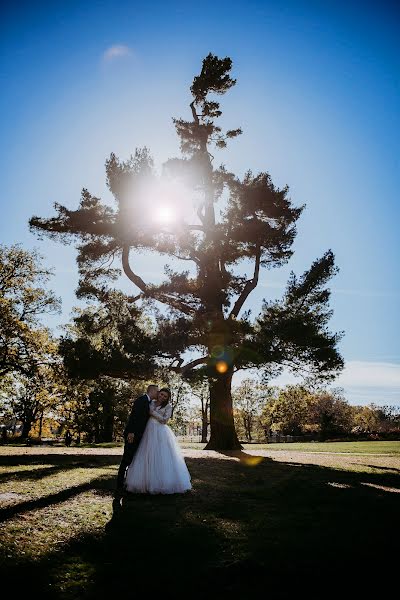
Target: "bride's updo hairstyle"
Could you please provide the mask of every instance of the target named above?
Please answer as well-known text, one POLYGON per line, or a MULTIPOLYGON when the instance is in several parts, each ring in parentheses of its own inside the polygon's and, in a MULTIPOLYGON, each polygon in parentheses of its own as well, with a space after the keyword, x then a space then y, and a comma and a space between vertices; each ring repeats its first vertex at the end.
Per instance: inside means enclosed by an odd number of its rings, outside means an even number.
POLYGON ((164 392, 168 394, 168 398, 162 402, 160 406, 163 408, 167 405, 171 398, 171 391, 167 388, 162 388, 159 390, 159 394, 160 392, 164 392))

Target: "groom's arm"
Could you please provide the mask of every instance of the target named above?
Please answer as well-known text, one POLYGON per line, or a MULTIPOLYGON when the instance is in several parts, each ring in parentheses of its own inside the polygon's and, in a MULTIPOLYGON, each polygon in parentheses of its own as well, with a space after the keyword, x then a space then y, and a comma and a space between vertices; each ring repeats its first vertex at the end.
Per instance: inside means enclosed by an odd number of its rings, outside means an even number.
POLYGON ((125 437, 130 433, 134 433, 135 421, 137 417, 138 407, 142 398, 140 397, 135 400, 130 414, 126 425, 124 431, 124 437, 125 437))
POLYGON ((137 435, 142 435, 147 421, 147 414, 146 409, 148 402, 147 397, 140 397, 135 400, 133 405, 131 413, 124 431, 124 438, 130 433, 137 435))

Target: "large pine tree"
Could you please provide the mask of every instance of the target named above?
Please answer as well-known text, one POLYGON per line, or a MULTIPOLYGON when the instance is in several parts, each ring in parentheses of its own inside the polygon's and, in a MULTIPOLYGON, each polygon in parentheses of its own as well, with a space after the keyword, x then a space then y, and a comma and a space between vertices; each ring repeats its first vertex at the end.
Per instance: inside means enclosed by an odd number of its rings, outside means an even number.
MULTIPOLYGON (((242 181, 222 166, 214 167, 213 148, 224 148, 228 141, 241 133, 240 128, 223 132, 216 123, 222 112, 216 99, 237 83, 230 76, 232 61, 209 54, 203 61, 201 73, 192 80, 191 120, 174 119, 183 157, 166 161, 161 175, 157 176, 148 149, 138 150, 128 161, 122 162, 112 153, 106 163, 107 183, 115 199, 115 207, 111 208, 83 189, 79 210, 72 211, 56 203, 57 216, 51 219, 32 217, 31 228, 48 233, 51 237, 80 240, 77 262, 82 275, 78 295, 105 303, 115 295, 107 283, 118 273, 108 265, 119 260, 125 274, 134 285, 134 293, 122 300, 125 311, 111 351, 96 348, 102 373, 128 377, 142 366, 147 372, 149 361, 168 362, 170 368, 187 376, 207 377, 210 388, 210 415, 211 435, 207 449, 231 450, 240 448, 233 421, 231 389, 232 376, 237 369, 256 367, 268 374, 277 373, 285 366, 321 379, 331 380, 344 365, 337 348, 340 334, 331 334, 326 327, 331 314, 328 305, 330 293, 324 286, 336 271, 332 252, 328 251, 299 278, 292 274, 283 299, 265 304, 255 321, 242 309, 258 282, 261 269, 282 266, 291 258, 297 223, 304 207, 293 207, 288 195, 288 188, 277 189, 266 171, 255 175, 249 170, 242 181), (132 255, 152 251, 189 266, 188 270, 166 269, 166 279, 160 284, 145 282, 140 275, 140 262, 133 266, 132 255), (152 331, 140 324, 143 314, 156 309, 157 325, 152 331), (244 261, 252 263, 250 279, 240 275, 237 266, 244 261)), ((78 349, 71 340, 66 345, 69 365, 77 357, 82 376, 82 340, 78 349)), ((95 325, 93 320, 87 323, 88 330, 95 325)))

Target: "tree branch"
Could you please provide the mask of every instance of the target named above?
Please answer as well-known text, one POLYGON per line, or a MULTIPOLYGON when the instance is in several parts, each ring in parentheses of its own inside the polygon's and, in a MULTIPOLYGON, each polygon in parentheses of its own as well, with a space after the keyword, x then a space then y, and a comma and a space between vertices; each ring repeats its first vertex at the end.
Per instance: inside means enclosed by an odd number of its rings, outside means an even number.
POLYGON ((250 280, 248 280, 240 296, 237 300, 229 316, 229 319, 237 318, 238 314, 249 295, 256 287, 258 283, 260 264, 261 250, 260 246, 257 246, 256 253, 256 257, 253 278, 250 280))
POLYGON ((187 224, 185 222, 184 227, 186 231, 200 231, 204 233, 205 231, 203 225, 187 224))
POLYGON ((127 296, 126 299, 128 303, 134 303, 138 300, 143 298, 144 297, 143 294, 139 294, 135 296, 127 296))
POLYGON ((191 369, 200 364, 207 362, 209 356, 205 356, 194 360, 186 364, 186 365, 174 367, 170 367, 173 371, 178 373, 182 373, 190 369, 191 369))
POLYGON ((152 298, 168 305, 186 314, 194 314, 195 309, 176 299, 165 294, 157 294, 157 292, 151 290, 141 278, 132 271, 129 262, 130 245, 124 245, 122 253, 122 261, 124 272, 128 277, 143 293, 145 297, 152 297, 152 298))
POLYGON ((128 278, 145 294, 148 295, 148 288, 144 281, 137 275, 133 272, 130 266, 129 262, 129 258, 130 246, 125 244, 122 251, 122 261, 123 269, 128 278))
MULTIPOLYGON (((196 309, 166 294, 153 294, 152 297, 156 300, 163 303, 184 313, 184 314, 191 315, 196 312, 196 309)), ((149 295, 151 294, 146 294, 149 295)))
POLYGON ((186 257, 178 255, 174 253, 171 253, 172 256, 180 260, 191 261, 195 262, 196 264, 200 265, 200 260, 194 256, 186 257))
POLYGON ((193 100, 190 104, 191 109, 193 117, 193 118, 196 124, 199 125, 199 118, 196 112, 195 107, 195 100, 193 100))

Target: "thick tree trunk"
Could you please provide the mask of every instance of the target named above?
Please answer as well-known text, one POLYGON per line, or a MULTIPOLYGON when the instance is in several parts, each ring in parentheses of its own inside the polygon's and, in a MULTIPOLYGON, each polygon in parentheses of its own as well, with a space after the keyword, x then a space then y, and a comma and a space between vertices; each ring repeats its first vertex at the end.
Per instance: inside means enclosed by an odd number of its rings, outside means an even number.
POLYGON ((25 440, 28 439, 32 427, 36 420, 39 406, 37 402, 27 402, 24 409, 22 417, 21 416, 22 426, 21 439, 25 440))
POLYGON ((33 419, 27 418, 23 421, 23 423, 21 435, 21 439, 25 440, 26 439, 29 437, 29 434, 32 427, 33 419))
POLYGON ((219 375, 218 379, 210 378, 209 382, 210 388, 210 425, 211 433, 210 440, 204 449, 221 451, 228 450, 240 450, 242 447, 237 436, 234 423, 233 414, 231 390, 232 372, 228 371, 227 373, 219 375))

